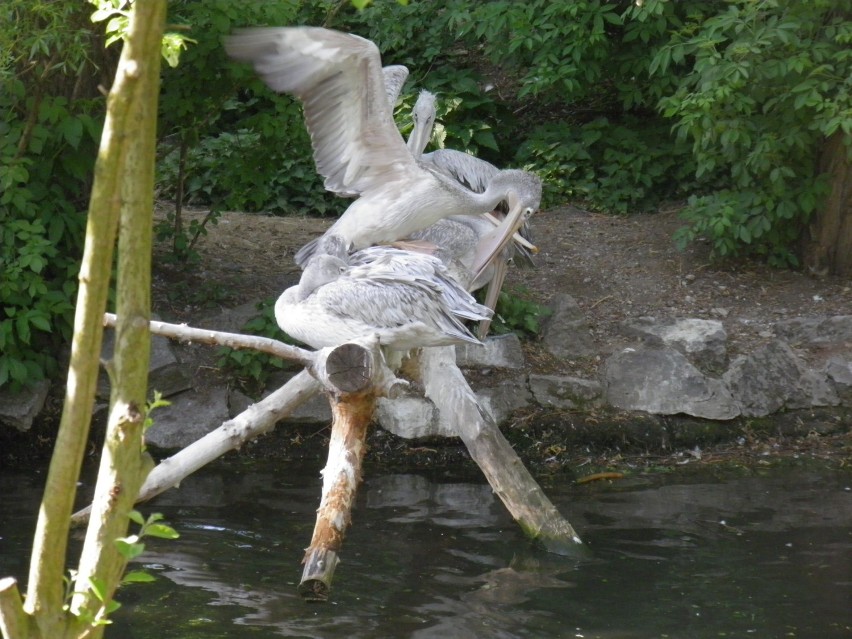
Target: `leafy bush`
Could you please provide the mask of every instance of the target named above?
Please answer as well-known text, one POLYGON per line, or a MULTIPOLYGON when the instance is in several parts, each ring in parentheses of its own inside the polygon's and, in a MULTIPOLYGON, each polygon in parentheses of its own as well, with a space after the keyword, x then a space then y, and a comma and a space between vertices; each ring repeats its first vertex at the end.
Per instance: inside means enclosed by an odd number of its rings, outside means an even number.
POLYGON ((515 331, 519 336, 536 337, 541 331, 540 321, 552 313, 551 309, 531 300, 529 292, 521 287, 510 291, 504 290, 500 292, 496 306, 491 331, 496 334, 503 334, 515 331))
POLYGON ((544 183, 543 207, 554 206, 571 199, 584 201, 591 208, 620 213, 648 211, 656 208, 662 200, 681 197, 690 190, 702 188, 702 182, 694 180, 695 165, 687 144, 673 144, 667 134, 668 126, 654 119, 643 125, 639 119, 627 116, 620 125, 601 117, 578 127, 563 123, 544 124, 533 130, 516 154, 517 164, 536 168, 544 183))
POLYGON ((161 236, 184 237, 180 208, 185 203, 210 206, 214 210, 271 211, 285 214, 324 213, 341 209, 340 200, 325 192, 314 167, 309 138, 305 130, 300 106, 288 96, 277 95, 268 89, 247 66, 230 63, 222 47, 222 38, 235 28, 252 24, 286 24, 299 21, 299 10, 308 15, 318 9, 313 3, 296 2, 235 4, 227 0, 196 2, 184 0, 172 4, 172 19, 187 24, 189 35, 195 42, 183 56, 179 67, 164 71, 162 97, 160 102, 163 136, 158 173, 158 184, 162 196, 174 198, 177 202, 171 234, 162 228, 161 236))
POLYGON ((109 65, 109 60, 91 54, 93 47, 102 52, 102 45, 88 28, 88 9, 69 3, 13 1, 3 9, 9 20, 0 25, 0 43, 5 54, 0 60, 0 217, 0 304, 4 311, 0 326, 0 386, 20 387, 56 373, 62 345, 70 340, 79 256, 82 252, 85 198, 89 191, 103 104, 101 98, 94 98, 95 64, 109 65))
POLYGON ((840 130, 844 134, 846 149, 852 149, 852 86, 852 25, 849 16, 828 0, 800 3, 770 1, 758 3, 732 2, 725 11, 700 23, 689 23, 673 36, 670 46, 659 51, 651 64, 658 71, 672 73, 680 61, 690 66, 675 92, 659 102, 665 116, 677 119, 674 128, 680 141, 691 140, 698 176, 712 172, 724 175, 716 192, 690 199, 684 216, 691 226, 680 231, 677 238, 682 245, 700 235, 709 237, 717 256, 751 252, 767 256, 771 263, 784 265, 798 262, 791 247, 828 190, 825 177, 817 175, 817 160, 823 140, 840 130))

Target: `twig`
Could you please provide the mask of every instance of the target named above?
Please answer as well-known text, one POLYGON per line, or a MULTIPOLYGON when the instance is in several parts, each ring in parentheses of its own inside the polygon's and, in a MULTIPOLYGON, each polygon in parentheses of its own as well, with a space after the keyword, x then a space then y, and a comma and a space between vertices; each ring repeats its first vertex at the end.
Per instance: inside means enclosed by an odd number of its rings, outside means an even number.
POLYGON ((608 295, 598 300, 591 305, 589 307, 589 311, 590 310, 594 308, 603 302, 613 297, 613 295, 608 295))
POLYGON ((577 484, 583 484, 601 480, 606 480, 621 479, 624 477, 623 473, 617 472, 598 472, 600 473, 595 473, 578 478, 575 482, 577 484))

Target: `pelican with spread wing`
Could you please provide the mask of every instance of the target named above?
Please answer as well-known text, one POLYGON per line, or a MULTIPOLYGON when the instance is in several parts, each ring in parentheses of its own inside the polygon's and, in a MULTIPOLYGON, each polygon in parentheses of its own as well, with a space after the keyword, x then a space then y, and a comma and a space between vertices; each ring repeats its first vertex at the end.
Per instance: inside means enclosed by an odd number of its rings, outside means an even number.
MULTIPOLYGON (((482 193, 475 192, 434 166, 414 158, 394 123, 379 52, 374 43, 358 36, 316 27, 284 27, 242 29, 225 39, 225 50, 236 60, 251 63, 266 84, 275 91, 294 95, 302 102, 317 171, 324 177, 326 189, 345 197, 358 197, 327 232, 342 237, 351 251, 398 240, 451 215, 478 215, 493 210, 498 203, 505 201, 510 209, 493 244, 480 251, 486 262, 503 249, 529 212, 528 174, 521 171, 502 171, 491 179, 482 193)), ((317 249, 315 240, 297 252, 296 262, 304 266, 317 249)))

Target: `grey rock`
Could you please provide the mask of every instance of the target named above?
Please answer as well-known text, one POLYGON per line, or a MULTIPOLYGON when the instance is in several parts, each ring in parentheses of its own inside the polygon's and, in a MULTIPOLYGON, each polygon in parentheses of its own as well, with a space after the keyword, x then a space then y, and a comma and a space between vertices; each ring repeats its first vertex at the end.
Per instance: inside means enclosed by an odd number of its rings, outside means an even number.
POLYGON ((411 396, 412 397, 399 397, 392 400, 385 398, 381 398, 377 401, 376 414, 376 419, 381 426, 393 434, 406 439, 413 439, 434 436, 456 436, 455 432, 448 431, 438 418, 437 410, 431 401, 424 398, 411 396))
POLYGON ((153 424, 146 433, 146 441, 149 446, 165 449, 183 448, 215 429, 230 418, 228 407, 228 388, 223 385, 215 385, 208 387, 184 392, 169 398, 170 405, 152 412, 153 424))
POLYGON ((615 407, 628 410, 638 410, 659 414, 684 414, 710 419, 725 420, 737 417, 740 411, 727 388, 718 379, 707 377, 687 360, 683 354, 671 348, 658 349, 642 346, 636 348, 627 348, 609 357, 604 366, 604 391, 607 401, 615 407))
POLYGON ((461 367, 474 367, 521 368, 524 364, 524 357, 519 338, 513 332, 499 336, 492 336, 485 339, 482 345, 466 343, 455 347, 457 365, 461 367))
POLYGON ((199 328, 203 328, 226 332, 233 332, 240 333, 246 323, 260 314, 257 306, 260 300, 256 300, 230 309, 226 309, 219 312, 200 319, 196 324, 199 328))
POLYGON ((668 346, 679 351, 698 367, 709 370, 723 370, 727 362, 727 353, 726 348, 727 334, 721 321, 686 318, 673 320, 660 320, 650 317, 644 317, 625 323, 623 328, 627 334, 638 336, 653 346, 668 346))
POLYGON ((828 377, 834 384, 835 389, 839 397, 845 403, 852 404, 852 360, 846 358, 838 355, 829 358, 825 365, 824 371, 828 377))
POLYGON ((787 343, 780 341, 774 341, 759 348, 752 353, 738 357, 734 360, 723 378, 740 407, 744 416, 765 416, 784 408, 797 408, 821 405, 833 405, 839 402, 825 375, 810 371, 787 343))
POLYGON ((476 395, 481 407, 491 416, 498 425, 504 423, 513 412, 529 405, 532 398, 525 376, 520 376, 513 379, 506 380, 492 387, 476 389, 476 395))
MULTIPOLYGON (((169 397, 192 388, 191 374, 176 355, 171 340, 162 336, 152 335, 149 369, 148 386, 151 391, 159 391, 163 397, 169 397)), ((107 361, 111 359, 113 355, 115 339, 115 330, 106 330, 104 334, 101 356, 102 360, 107 361)), ((97 395, 99 399, 109 399, 110 391, 110 384, 108 375, 102 367, 98 378, 97 395)))
POLYGON ((529 379, 529 385, 533 398, 539 405, 562 408, 574 408, 594 402, 600 397, 602 390, 601 384, 597 381, 568 376, 530 374, 529 379))
POLYGON ((32 424, 44 406, 50 386, 48 380, 42 380, 29 387, 14 391, 5 388, 0 391, 0 423, 23 432, 27 431, 31 428, 32 424))
POLYGON ((598 350, 591 335, 589 326, 578 304, 570 295, 560 293, 554 295, 550 304, 552 314, 543 322, 542 335, 542 342, 548 351, 556 357, 584 357, 597 354, 598 350))
MULTIPOLYGON (((318 392, 281 421, 283 423, 328 424, 332 421, 332 414, 328 399, 324 393, 318 392)), ((267 391, 264 397, 287 383, 296 373, 289 371, 280 371, 271 375, 267 383, 267 391)))
POLYGON ((852 315, 834 316, 798 317, 776 322, 774 327, 776 335, 792 345, 810 346, 814 345, 833 344, 847 342, 852 344, 852 315))

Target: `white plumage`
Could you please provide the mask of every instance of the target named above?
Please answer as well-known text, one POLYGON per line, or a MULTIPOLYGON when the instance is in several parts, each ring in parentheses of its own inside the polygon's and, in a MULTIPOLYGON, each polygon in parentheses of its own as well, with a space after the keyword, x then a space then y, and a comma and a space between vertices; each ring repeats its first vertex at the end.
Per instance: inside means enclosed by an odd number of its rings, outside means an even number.
POLYGON ((480 320, 491 316, 491 311, 475 302, 468 292, 450 277, 440 260, 424 254, 408 252, 389 247, 373 247, 351 254, 348 263, 336 255, 323 253, 315 256, 308 262, 298 285, 288 288, 278 299, 275 306, 275 316, 280 327, 291 336, 315 348, 334 346, 351 341, 376 337, 381 345, 397 350, 479 341, 463 326, 462 319, 480 320))
MULTIPOLYGON (((393 121, 391 105, 393 88, 386 88, 379 52, 375 44, 361 37, 316 27, 284 27, 240 30, 225 40, 226 51, 235 59, 250 63, 272 90, 293 94, 303 102, 306 125, 310 134, 317 171, 325 178, 325 188, 342 196, 358 196, 328 232, 341 236, 352 250, 398 240, 447 216, 481 214, 492 210, 501 201, 509 202, 509 218, 515 221, 521 218, 523 210, 521 189, 525 188, 524 172, 504 171, 495 176, 481 193, 474 192, 434 166, 417 161, 408 149, 393 121)), ((317 249, 312 241, 296 254, 296 262, 304 266, 317 249)))

